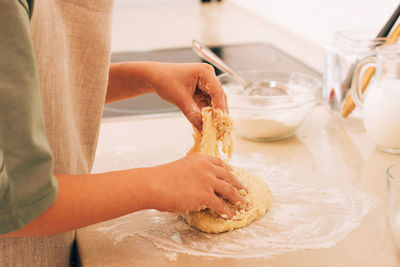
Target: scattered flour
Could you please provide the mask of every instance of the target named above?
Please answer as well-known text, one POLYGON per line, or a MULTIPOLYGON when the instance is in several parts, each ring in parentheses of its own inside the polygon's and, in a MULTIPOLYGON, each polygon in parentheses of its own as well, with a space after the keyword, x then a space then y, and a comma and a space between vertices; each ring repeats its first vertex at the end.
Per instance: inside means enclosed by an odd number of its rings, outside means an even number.
POLYGON ((208 234, 202 233, 190 227, 175 214, 163 213, 153 210, 142 211, 125 216, 117 220, 114 225, 96 228, 99 233, 113 238, 115 243, 132 240, 143 242, 150 241, 158 248, 174 253, 181 253, 202 256, 245 258, 252 257, 267 257, 288 252, 306 249, 328 248, 336 245, 339 241, 344 239, 350 232, 359 227, 364 217, 375 206, 375 201, 370 197, 348 183, 341 183, 326 173, 316 170, 306 173, 300 173, 287 164, 278 164, 261 154, 254 154, 248 157, 242 157, 234 156, 231 163, 243 168, 265 180, 270 187, 274 200, 271 210, 261 219, 244 228, 221 234, 208 234))

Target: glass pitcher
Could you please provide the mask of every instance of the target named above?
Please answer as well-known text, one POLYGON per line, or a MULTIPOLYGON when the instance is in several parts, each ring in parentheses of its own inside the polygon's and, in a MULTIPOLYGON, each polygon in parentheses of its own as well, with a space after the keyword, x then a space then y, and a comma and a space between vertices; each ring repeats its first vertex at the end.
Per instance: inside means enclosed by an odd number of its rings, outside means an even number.
POLYGON ((376 55, 375 49, 386 42, 387 38, 375 38, 378 29, 366 28, 360 29, 346 30, 335 32, 332 40, 329 44, 325 46, 324 53, 324 61, 323 84, 322 96, 325 103, 327 103, 329 108, 337 114, 348 128, 353 131, 363 131, 364 127, 362 121, 362 111, 358 108, 349 107, 345 108, 345 104, 350 90, 354 71, 358 63, 365 59, 376 55))
POLYGON ((363 120, 366 131, 371 140, 376 144, 378 148, 384 151, 392 153, 400 153, 400 44, 393 44, 389 45, 383 45, 376 49, 377 55, 362 62, 358 65, 355 71, 352 83, 352 94, 355 104, 363 110, 363 120), (366 93, 362 93, 366 88, 366 93))

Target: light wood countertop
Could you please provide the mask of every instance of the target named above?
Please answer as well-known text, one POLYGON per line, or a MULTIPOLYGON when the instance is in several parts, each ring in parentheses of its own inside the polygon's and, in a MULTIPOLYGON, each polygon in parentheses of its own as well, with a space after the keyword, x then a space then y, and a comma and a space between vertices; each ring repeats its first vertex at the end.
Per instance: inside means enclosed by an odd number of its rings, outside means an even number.
MULTIPOLYGON (((400 156, 378 151, 363 132, 356 133, 350 132, 334 119, 324 106, 318 106, 299 129, 296 135, 288 139, 276 142, 255 142, 235 137, 235 150, 234 154, 245 157, 255 153, 269 158, 269 166, 288 166, 296 171, 295 177, 305 173, 310 176, 322 174, 320 178, 336 179, 338 183, 347 183, 374 200, 374 205, 356 228, 328 248, 300 249, 263 258, 236 259, 231 257, 219 258, 197 256, 178 253, 176 262, 169 262, 165 255, 170 252, 155 247, 151 241, 144 238, 140 243, 134 235, 140 231, 132 218, 123 217, 79 230, 76 235, 83 266, 248 266, 399 266, 400 259, 393 243, 386 212, 386 183, 385 172, 387 167, 400 160, 400 156), (129 224, 133 236, 128 235, 118 239, 111 233, 120 231, 125 223, 129 224), (112 227, 112 231, 107 233, 98 229, 106 229, 112 227)), ((122 119, 111 119, 104 122, 101 129, 99 153, 95 165, 95 171, 150 165, 155 162, 161 162, 179 158, 184 155, 191 145, 191 127, 184 117, 177 115, 170 115, 162 118, 147 118, 129 117, 122 119)), ((326 210, 325 216, 329 217, 330 211, 326 210)), ((238 251, 239 254, 246 251, 238 251)))

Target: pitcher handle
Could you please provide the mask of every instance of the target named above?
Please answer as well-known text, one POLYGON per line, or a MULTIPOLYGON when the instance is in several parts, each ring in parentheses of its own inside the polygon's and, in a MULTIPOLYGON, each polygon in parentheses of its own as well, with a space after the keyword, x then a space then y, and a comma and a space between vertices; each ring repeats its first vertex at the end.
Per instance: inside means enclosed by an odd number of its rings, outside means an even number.
POLYGON ((377 58, 375 57, 371 57, 367 59, 366 59, 357 65, 352 81, 351 88, 351 93, 355 104, 360 108, 362 108, 363 104, 363 100, 362 95, 369 83, 372 77, 375 73, 377 58), (368 69, 362 73, 363 79, 360 79, 362 70, 363 70, 367 67, 368 67, 368 69))

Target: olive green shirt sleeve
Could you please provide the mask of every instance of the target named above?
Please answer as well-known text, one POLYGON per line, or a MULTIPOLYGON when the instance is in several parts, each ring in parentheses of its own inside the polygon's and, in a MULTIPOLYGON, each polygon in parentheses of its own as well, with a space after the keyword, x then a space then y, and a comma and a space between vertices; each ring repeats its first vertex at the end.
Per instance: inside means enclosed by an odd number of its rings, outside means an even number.
POLYGON ((33 2, 26 0, 0 0, 0 7, 0 234, 16 230, 33 220, 52 205, 57 195, 58 185, 57 181, 53 174, 53 159, 46 136, 40 93, 39 81, 29 26, 33 2))

